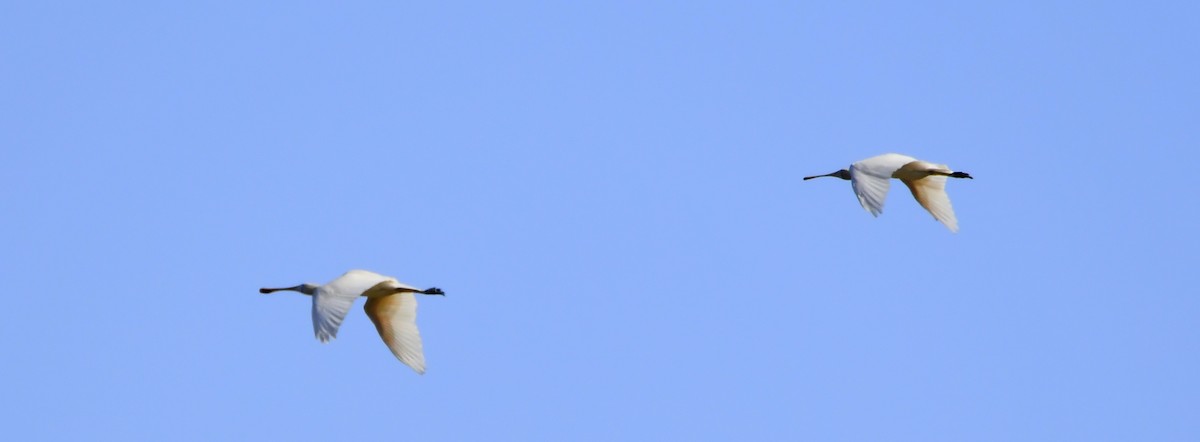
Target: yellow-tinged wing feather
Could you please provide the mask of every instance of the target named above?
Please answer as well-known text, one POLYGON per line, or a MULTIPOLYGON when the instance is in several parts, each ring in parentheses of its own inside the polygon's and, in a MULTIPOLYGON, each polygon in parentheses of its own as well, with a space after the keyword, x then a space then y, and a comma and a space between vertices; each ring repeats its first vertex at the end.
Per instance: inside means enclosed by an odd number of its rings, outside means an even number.
POLYGON ((918 179, 902 179, 918 202, 923 207, 937 220, 942 223, 954 233, 958 230, 957 221, 949 197, 945 191, 946 177, 939 175, 931 175, 918 179))
POLYGON ((407 291, 390 295, 369 297, 364 306, 365 312, 375 325, 379 334, 384 342, 395 356, 402 362, 421 374, 426 370, 421 338, 415 321, 416 315, 416 302, 414 294, 407 291))

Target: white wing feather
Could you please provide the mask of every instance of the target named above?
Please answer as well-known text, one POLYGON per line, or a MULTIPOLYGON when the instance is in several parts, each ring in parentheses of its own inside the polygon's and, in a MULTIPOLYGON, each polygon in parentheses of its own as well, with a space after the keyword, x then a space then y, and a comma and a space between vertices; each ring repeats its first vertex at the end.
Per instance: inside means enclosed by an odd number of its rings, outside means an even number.
POLYGON ((384 296, 369 297, 363 308, 376 326, 378 332, 385 343, 397 359, 410 367, 418 373, 423 374, 425 370, 422 342, 415 320, 416 316, 417 303, 414 294, 405 292, 384 296))
POLYGON ((338 278, 319 288, 313 296, 313 307, 312 312, 314 332, 318 340, 325 343, 336 338, 337 332, 344 318, 356 299, 369 289, 379 283, 393 278, 362 270, 351 270, 338 278))
POLYGON ((889 182, 894 172, 915 159, 904 155, 896 154, 884 154, 853 163, 850 168, 852 187, 862 206, 873 215, 877 216, 882 213, 885 199, 890 186, 889 182))
POLYGON ((850 170, 852 179, 852 187, 862 207, 872 214, 873 216, 877 216, 882 213, 884 202, 890 186, 889 179, 870 175, 857 170, 852 166, 850 170))

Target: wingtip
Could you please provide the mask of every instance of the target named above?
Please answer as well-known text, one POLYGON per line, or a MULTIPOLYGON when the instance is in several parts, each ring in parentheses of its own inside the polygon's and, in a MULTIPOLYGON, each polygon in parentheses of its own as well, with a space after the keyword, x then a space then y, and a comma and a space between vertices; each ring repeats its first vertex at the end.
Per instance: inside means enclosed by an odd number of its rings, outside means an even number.
POLYGON ((407 366, 419 375, 424 375, 426 370, 424 364, 422 363, 418 365, 411 364, 397 357, 398 360, 406 366, 407 366))

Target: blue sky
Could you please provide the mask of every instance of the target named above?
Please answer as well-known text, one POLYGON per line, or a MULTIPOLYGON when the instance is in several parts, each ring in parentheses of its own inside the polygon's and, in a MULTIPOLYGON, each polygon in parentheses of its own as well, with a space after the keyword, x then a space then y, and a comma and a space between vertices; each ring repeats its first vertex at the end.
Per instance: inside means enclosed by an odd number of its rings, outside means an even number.
POLYGON ((951 2, 439 2, 438 6, 371 2, 124 2, 11 2, 0 6, 0 168, 6 310, 0 424, 20 440, 86 439, 101 435, 132 440, 399 438, 422 440, 1193 440, 1199 437, 1200 305, 1192 279, 1198 256, 1195 178, 1200 71, 1193 2, 1028 2, 967 5, 951 2), (328 281, 353 267, 375 270, 414 285, 443 287, 448 297, 422 298, 419 311, 429 373, 420 377, 393 359, 359 308, 353 309, 335 342, 322 346, 312 337, 308 298, 294 294, 258 295, 257 287, 328 281), (973 174, 948 186, 962 231, 952 235, 895 186, 883 216, 874 219, 859 206, 846 181, 800 181, 886 151, 905 153, 973 174))

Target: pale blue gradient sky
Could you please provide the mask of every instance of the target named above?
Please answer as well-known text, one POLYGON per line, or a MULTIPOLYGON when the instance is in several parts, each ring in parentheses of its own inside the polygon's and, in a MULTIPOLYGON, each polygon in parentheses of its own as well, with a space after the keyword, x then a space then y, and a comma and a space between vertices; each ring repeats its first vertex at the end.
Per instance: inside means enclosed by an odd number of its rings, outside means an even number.
POLYGON ((1200 436, 1200 341, 1196 227, 1200 50, 1195 25, 1200 8, 1189 2, 997 2, 985 6, 943 2, 441 2, 436 6, 306 1, 185 3, 9 2, 0 6, 0 179, 4 298, 1 424, 13 439, 274 440, 1197 440, 1200 436), (393 359, 357 306, 334 343, 321 346, 312 336, 307 297, 258 295, 257 287, 328 281, 351 267, 375 270, 419 286, 443 286, 447 298, 422 298, 419 318, 430 372, 420 377, 393 359), (977 177, 948 184, 962 231, 952 235, 897 187, 877 220, 860 208, 846 181, 799 179, 892 150, 947 164, 977 177))

